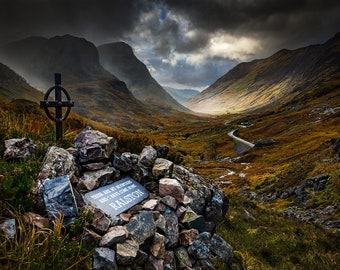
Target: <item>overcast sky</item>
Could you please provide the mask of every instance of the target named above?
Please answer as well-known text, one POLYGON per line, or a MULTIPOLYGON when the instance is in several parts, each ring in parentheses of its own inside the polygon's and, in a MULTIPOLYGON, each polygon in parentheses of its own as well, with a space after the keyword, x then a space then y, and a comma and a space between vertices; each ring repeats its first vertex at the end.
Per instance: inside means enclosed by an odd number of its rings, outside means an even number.
POLYGON ((179 88, 192 88, 201 90, 210 85, 238 63, 269 56, 282 48, 294 49, 308 45, 324 42, 340 31, 340 0, 334 0, 157 0, 1 0, 0 13, 0 44, 24 38, 33 35, 48 37, 67 34, 83 37, 97 45, 124 40, 133 48, 138 58, 147 65, 152 75, 161 85, 179 88))

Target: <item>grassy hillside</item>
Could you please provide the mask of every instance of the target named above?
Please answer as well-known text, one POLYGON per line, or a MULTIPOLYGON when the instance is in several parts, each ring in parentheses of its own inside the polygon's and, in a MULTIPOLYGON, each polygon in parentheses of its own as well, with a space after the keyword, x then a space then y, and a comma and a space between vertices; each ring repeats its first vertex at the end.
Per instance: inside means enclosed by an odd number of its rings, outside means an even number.
POLYGON ((339 87, 340 79, 339 75, 340 71, 338 61, 340 57, 340 34, 338 34, 324 44, 310 46, 294 50, 282 50, 267 58, 246 63, 239 64, 198 95, 189 100, 186 104, 193 111, 216 114, 245 112, 257 109, 269 109, 281 104, 284 104, 293 100, 313 98, 313 95, 321 95, 330 92, 339 87))
MULTIPOLYGON (((339 263, 339 236, 331 230, 326 231, 322 227, 283 216, 279 213, 294 203, 291 199, 284 200, 280 199, 265 201, 246 199, 241 191, 254 191, 261 195, 265 195, 282 188, 298 184, 307 177, 326 173, 332 176, 327 188, 307 201, 307 207, 312 208, 317 205, 325 207, 339 201, 340 173, 339 162, 334 162, 335 155, 330 143, 330 139, 339 137, 339 118, 340 106, 339 90, 305 103, 295 103, 288 107, 279 107, 274 110, 246 115, 228 115, 221 117, 176 117, 160 118, 165 125, 156 129, 146 129, 132 130, 109 127, 87 119, 72 112, 64 124, 64 147, 72 146, 75 135, 88 124, 118 139, 119 152, 128 151, 139 153, 145 144, 167 144, 171 149, 168 158, 178 163, 186 164, 205 176, 218 182, 230 197, 231 204, 225 220, 219 227, 219 232, 235 249, 236 259, 250 269, 335 269, 339 263), (227 135, 228 131, 239 128, 239 136, 250 141, 255 141, 259 139, 274 138, 276 143, 270 146, 257 148, 237 159, 233 150, 233 142, 227 135), (253 125, 244 128, 239 127, 240 122, 247 122, 253 125), (228 174, 231 170, 236 174, 228 174)), ((0 159, 0 192, 4 195, 1 200, 0 222, 10 216, 18 216, 19 221, 22 211, 34 211, 34 206, 29 195, 30 183, 39 171, 43 156, 48 146, 54 143, 54 123, 49 121, 37 103, 20 100, 0 105, 0 141, 14 137, 32 137, 38 145, 37 155, 28 162, 17 162, 7 163, 0 159), (17 185, 19 178, 21 184, 17 185)), ((31 228, 23 231, 17 242, 11 245, 1 236, 0 261, 10 259, 17 262, 37 258, 37 253, 47 257, 46 249, 56 254, 53 261, 57 265, 63 265, 65 257, 73 256, 71 269, 91 269, 91 248, 82 247, 79 237, 79 231, 75 228, 62 233, 56 225, 55 229, 42 232, 31 228), (24 248, 29 243, 39 253, 31 252, 24 248), (60 244, 65 245, 66 250, 52 249, 60 244), (48 235, 51 241, 41 241, 48 235)), ((85 213, 79 220, 79 227, 87 221, 85 213)), ((332 212, 329 218, 338 219, 337 212, 332 212)), ((1 157, 5 148, 2 143, 0 150, 1 157)), ((37 260, 37 265, 43 265, 43 260, 37 260)))

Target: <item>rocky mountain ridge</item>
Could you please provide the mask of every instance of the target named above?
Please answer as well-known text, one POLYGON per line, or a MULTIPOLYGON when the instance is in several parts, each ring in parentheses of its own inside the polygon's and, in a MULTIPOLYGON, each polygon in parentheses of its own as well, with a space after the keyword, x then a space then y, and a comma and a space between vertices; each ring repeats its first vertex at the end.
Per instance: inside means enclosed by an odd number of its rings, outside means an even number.
POLYGON ((126 83, 129 89, 137 99, 141 100, 145 104, 153 106, 165 112, 173 109, 187 113, 191 112, 187 108, 179 104, 172 96, 168 94, 156 80, 152 77, 145 64, 140 61, 135 55, 132 48, 127 44, 123 42, 118 42, 114 43, 106 44, 98 47, 100 61, 104 68, 114 74, 126 83))
POLYGON ((224 75, 213 84, 184 104, 194 111, 217 114, 244 112, 259 109, 264 109, 294 101, 295 102, 302 101, 308 98, 313 98, 330 92, 339 87, 340 69, 339 63, 340 55, 340 32, 323 44, 310 46, 294 50, 288 50, 284 49, 265 59, 257 60, 247 63, 241 63, 224 75))

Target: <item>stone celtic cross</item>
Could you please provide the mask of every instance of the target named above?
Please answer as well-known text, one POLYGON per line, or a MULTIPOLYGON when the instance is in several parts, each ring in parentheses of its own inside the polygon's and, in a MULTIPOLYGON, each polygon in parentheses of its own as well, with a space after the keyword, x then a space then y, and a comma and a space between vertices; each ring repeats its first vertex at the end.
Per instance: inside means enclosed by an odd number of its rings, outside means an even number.
POLYGON ((71 99, 69 94, 61 85, 61 74, 55 72, 55 85, 48 89, 44 97, 44 100, 40 102, 40 107, 44 109, 48 117, 52 120, 56 122, 56 141, 59 146, 62 142, 62 123, 68 116, 72 107, 74 107, 74 103, 71 99), (49 100, 49 96, 54 89, 55 93, 55 100, 53 101, 49 100), (52 115, 49 110, 50 106, 55 108, 55 116, 52 115), (62 100, 62 92, 65 95, 67 100, 65 101, 62 100), (67 109, 64 115, 63 115, 62 107, 66 107, 67 109))

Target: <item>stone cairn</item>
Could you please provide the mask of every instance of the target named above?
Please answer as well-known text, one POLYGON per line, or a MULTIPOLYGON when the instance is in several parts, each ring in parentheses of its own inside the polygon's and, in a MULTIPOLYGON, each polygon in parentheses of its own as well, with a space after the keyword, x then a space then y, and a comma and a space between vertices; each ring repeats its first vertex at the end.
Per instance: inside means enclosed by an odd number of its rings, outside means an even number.
MULTIPOLYGON (((74 147, 66 150, 62 148, 51 146, 45 156, 42 168, 34 187, 34 192, 45 206, 50 221, 63 215, 65 226, 76 219, 81 208, 90 209, 93 213, 93 219, 90 228, 84 228, 83 241, 97 241, 98 245, 93 255, 93 269, 190 269, 217 269, 216 264, 230 266, 233 260, 233 248, 221 237, 216 232, 217 224, 224 219, 228 206, 228 199, 220 188, 212 182, 189 170, 166 159, 169 148, 165 146, 146 146, 139 155, 125 152, 120 154, 116 153, 117 147, 117 140, 91 128, 87 127, 76 136, 74 147), (149 197, 128 210, 116 216, 108 216, 100 209, 88 204, 84 198, 85 194, 100 187, 110 184, 127 176, 142 184, 149 192, 149 197), (52 204, 48 201, 50 197, 59 199, 59 207, 55 207, 56 199, 52 204)), ((27 213, 27 220, 40 227, 47 226, 49 220, 33 213, 27 213)))

